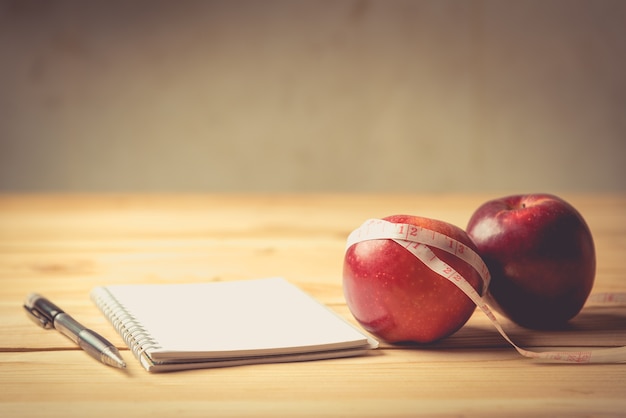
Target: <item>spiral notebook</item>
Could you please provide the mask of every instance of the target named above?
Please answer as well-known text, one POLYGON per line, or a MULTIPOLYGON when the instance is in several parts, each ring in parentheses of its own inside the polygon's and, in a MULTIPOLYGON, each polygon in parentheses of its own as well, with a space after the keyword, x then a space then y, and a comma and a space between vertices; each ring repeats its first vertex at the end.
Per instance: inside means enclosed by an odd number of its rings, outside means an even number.
POLYGON ((316 360, 361 355, 376 347, 379 344, 294 285, 281 278, 262 279, 191 284, 147 284, 102 286, 92 289, 91 298, 115 328, 145 369, 152 372, 231 366, 260 363, 316 360))

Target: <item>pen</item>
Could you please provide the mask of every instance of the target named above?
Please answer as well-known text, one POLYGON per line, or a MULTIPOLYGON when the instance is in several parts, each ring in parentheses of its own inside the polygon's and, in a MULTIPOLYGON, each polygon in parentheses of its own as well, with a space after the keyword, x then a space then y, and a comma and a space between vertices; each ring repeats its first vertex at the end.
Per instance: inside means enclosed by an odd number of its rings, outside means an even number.
POLYGON ((90 355, 105 364, 120 368, 125 368, 126 364, 115 346, 95 332, 85 327, 79 323, 57 306, 47 299, 36 293, 31 293, 27 298, 24 304, 25 309, 33 320, 39 325, 44 328, 49 329, 53 327, 76 343, 85 351, 90 355))

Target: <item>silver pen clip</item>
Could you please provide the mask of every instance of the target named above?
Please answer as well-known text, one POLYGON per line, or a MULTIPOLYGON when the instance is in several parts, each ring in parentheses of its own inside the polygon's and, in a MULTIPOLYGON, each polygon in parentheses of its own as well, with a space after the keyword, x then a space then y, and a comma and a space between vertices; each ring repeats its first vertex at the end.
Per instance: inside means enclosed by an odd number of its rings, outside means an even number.
POLYGON ((41 296, 35 293, 31 293, 27 298, 23 306, 31 319, 38 325, 47 329, 53 328, 54 324, 54 315, 57 315, 53 311, 62 311, 54 305, 48 306, 46 303, 43 307, 39 301, 41 300, 41 296), (54 313, 52 317, 50 313, 54 313))

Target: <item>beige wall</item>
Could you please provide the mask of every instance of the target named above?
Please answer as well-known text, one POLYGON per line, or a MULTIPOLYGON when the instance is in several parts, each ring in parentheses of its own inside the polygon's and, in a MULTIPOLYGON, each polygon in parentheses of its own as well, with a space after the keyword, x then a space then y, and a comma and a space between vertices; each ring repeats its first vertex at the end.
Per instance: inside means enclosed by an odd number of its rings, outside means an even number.
POLYGON ((111 191, 553 191, 626 191, 624 160, 626 148, 626 1, 275 1, 106 1, 96 2, 0 1, 0 191, 24 190, 111 191))

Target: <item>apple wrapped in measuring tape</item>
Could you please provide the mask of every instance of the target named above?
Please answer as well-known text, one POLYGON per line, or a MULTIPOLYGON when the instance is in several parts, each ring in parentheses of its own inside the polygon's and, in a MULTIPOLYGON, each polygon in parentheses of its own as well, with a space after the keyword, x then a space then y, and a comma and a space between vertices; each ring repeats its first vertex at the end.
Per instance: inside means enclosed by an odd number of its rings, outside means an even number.
POLYGON ((596 263, 594 243, 589 227, 578 210, 561 198, 548 194, 510 195, 489 201, 480 206, 472 215, 467 226, 467 232, 490 270, 492 278, 486 300, 498 311, 520 325, 530 328, 558 328, 579 313, 590 293, 594 282, 596 263))
POLYGON ((476 304, 453 282, 461 276, 466 280, 465 285, 472 287, 471 291, 480 294, 488 286, 489 274, 477 253, 474 244, 463 230, 446 222, 410 215, 395 215, 378 220, 369 220, 350 234, 344 259, 343 278, 343 288, 348 307, 357 321, 367 330, 377 337, 389 342, 405 342, 430 343, 451 335, 463 326, 474 312, 476 304))

